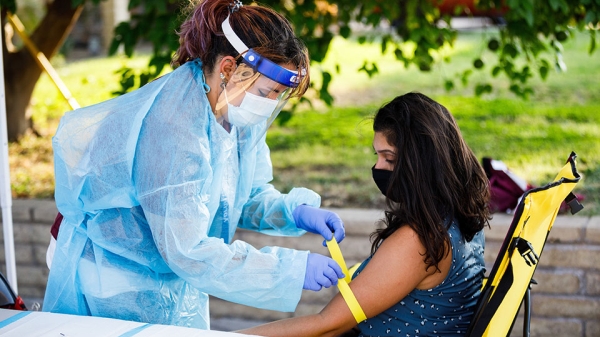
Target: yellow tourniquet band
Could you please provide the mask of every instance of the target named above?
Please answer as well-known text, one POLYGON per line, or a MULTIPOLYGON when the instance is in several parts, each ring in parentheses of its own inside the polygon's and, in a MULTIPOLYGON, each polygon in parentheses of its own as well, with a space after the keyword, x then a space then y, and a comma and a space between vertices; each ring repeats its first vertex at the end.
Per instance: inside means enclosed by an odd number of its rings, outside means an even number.
POLYGON ((336 261, 340 266, 342 270, 346 277, 338 280, 338 288, 342 296, 346 302, 354 317, 357 323, 359 323, 367 319, 365 314, 357 300, 348 284, 351 280, 351 276, 344 260, 340 248, 334 236, 331 241, 326 241, 327 246, 330 252, 332 259, 336 261))

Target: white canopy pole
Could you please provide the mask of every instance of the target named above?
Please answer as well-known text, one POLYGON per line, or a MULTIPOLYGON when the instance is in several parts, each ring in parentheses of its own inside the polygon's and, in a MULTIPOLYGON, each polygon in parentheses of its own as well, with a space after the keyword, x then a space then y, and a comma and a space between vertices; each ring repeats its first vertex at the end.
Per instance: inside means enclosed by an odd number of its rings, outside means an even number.
MULTIPOLYGON (((3 53, 0 49, 0 140, 2 143, 0 169, 0 199, 2 211, 2 223, 4 239, 7 279, 14 292, 18 295, 13 231, 12 206, 12 200, 10 178, 10 171, 8 151, 7 123, 6 114, 6 102, 4 80, 3 53)), ((0 33, 0 47, 4 37, 0 33)))

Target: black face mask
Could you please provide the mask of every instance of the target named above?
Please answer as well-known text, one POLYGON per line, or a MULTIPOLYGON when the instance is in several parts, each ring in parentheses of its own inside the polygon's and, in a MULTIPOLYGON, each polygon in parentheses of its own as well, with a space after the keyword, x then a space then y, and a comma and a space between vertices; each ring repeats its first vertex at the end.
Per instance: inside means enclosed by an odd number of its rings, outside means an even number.
POLYGON ((374 165, 372 168, 372 173, 373 179, 379 189, 382 193, 384 195, 393 201, 397 202, 397 199, 392 196, 388 196, 387 193, 389 187, 389 183, 391 179, 393 171, 378 169, 376 169, 374 165))

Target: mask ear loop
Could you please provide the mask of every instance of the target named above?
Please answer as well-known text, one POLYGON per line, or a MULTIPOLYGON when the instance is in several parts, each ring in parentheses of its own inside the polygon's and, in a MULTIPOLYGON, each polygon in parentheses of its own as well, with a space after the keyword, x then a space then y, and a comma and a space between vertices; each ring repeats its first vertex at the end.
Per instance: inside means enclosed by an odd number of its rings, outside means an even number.
POLYGON ((207 95, 211 90, 210 86, 206 83, 206 79, 204 71, 202 71, 202 85, 204 90, 207 95))

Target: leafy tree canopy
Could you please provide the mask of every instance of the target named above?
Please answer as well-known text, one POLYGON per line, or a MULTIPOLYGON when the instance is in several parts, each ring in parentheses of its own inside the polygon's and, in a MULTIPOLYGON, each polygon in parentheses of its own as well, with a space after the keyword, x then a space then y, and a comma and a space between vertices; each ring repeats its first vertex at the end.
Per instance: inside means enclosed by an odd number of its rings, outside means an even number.
MULTIPOLYGON (((589 32, 589 52, 593 53, 596 47, 596 33, 599 27, 600 11, 600 0, 415 0, 372 0, 368 1, 350 0, 263 0, 259 2, 271 7, 285 15, 294 25, 296 32, 306 43, 313 61, 318 63, 324 59, 334 36, 339 35, 345 38, 356 36, 361 42, 374 40, 373 34, 367 35, 363 31, 353 32, 354 22, 368 28, 386 26, 376 38, 381 45, 381 51, 393 50, 397 60, 407 66, 414 65, 423 71, 429 71, 436 61, 433 55, 442 48, 453 45, 458 32, 450 27, 451 17, 459 15, 483 15, 491 17, 498 24, 499 34, 488 38, 486 47, 496 56, 489 68, 492 76, 506 76, 509 80, 509 90, 518 96, 525 98, 534 91, 528 84, 528 80, 537 73, 544 80, 552 68, 563 69, 562 43, 570 38, 574 30, 589 32), (411 43, 413 48, 402 48, 411 43)), ((178 45, 178 39, 175 31, 184 18, 181 9, 189 2, 180 0, 129 0, 129 8, 134 10, 130 21, 121 23, 115 30, 115 36, 109 51, 114 54, 121 45, 128 56, 133 55, 136 45, 143 40, 151 42, 154 50, 147 71, 137 75, 127 68, 122 71, 122 93, 144 84, 158 75, 169 62, 178 45)), ((319 97, 329 105, 334 101, 327 89, 333 75, 323 71, 321 87, 317 89, 319 97)), ((460 76, 464 82, 473 71, 481 71, 484 67, 484 61, 476 58, 471 67, 460 76)), ((475 93, 479 95, 491 92, 494 88, 488 83, 479 83, 474 86, 475 93)), ((370 75, 377 73, 377 64, 365 63, 360 70, 370 75)), ((16 0, 0 0, 1 6, 14 11, 16 0)), ((453 79, 448 79, 445 84, 447 90, 454 87, 453 79)), ((71 0, 74 6, 82 4, 85 0, 71 0)))

